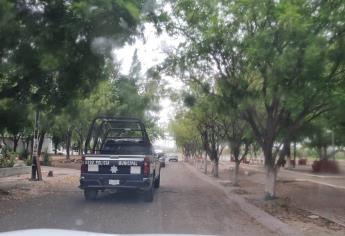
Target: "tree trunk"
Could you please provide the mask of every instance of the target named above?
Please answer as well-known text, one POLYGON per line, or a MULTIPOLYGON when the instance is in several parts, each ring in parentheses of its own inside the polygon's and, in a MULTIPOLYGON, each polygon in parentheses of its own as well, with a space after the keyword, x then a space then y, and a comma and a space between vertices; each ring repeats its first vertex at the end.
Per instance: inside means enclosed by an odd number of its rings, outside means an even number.
POLYGON ((219 177, 219 161, 218 160, 213 162, 214 163, 213 168, 213 176, 217 178, 219 177))
POLYGON ((210 174, 213 175, 214 173, 214 163, 215 162, 211 161, 211 170, 210 174))
POLYGON ((2 132, 1 138, 2 136, 2 141, 5 146, 7 146, 7 145, 4 134, 2 132))
POLYGON ((322 148, 323 150, 323 155, 322 159, 328 160, 327 147, 326 146, 322 148))
POLYGON ((81 155, 81 148, 82 150, 81 146, 82 146, 80 139, 78 139, 77 143, 78 141, 78 155, 81 155))
POLYGON ((29 145, 30 141, 26 141, 28 142, 25 142, 24 147, 25 151, 28 152, 29 145))
POLYGON ((266 172, 265 187, 265 199, 268 200, 274 199, 276 195, 275 190, 276 192, 276 183, 277 173, 277 169, 276 167, 268 166, 267 164, 266 168, 266 172))
POLYGON ((287 168, 288 170, 291 169, 291 156, 287 156, 286 170, 287 168))
POLYGON ((236 160, 238 161, 235 161, 235 167, 233 175, 233 185, 235 186, 239 186, 239 173, 240 161, 236 160))
POLYGON ((207 174, 207 153, 205 156, 204 162, 205 160, 204 167, 204 173, 207 174))
POLYGON ((80 133, 79 134, 79 139, 78 143, 79 141, 78 145, 79 147, 78 154, 81 155, 82 155, 83 151, 83 147, 84 139, 83 135, 80 133))
POLYGON ((326 151, 327 149, 322 146, 318 146, 317 149, 317 151, 319 155, 320 160, 327 159, 327 151, 326 151))
POLYGON ((255 146, 253 144, 253 149, 254 157, 257 161, 257 151, 255 146))
POLYGON ((297 154, 296 145, 296 140, 294 143, 294 155, 293 168, 295 168, 296 164, 296 158, 297 154))
POLYGON ((31 138, 30 136, 26 136, 23 140, 22 138, 22 144, 24 148, 24 151, 26 152, 30 151, 28 150, 29 148, 29 146, 31 138))
POLYGON ((66 134, 66 159, 70 159, 70 148, 71 142, 72 130, 69 128, 68 127, 66 134))
POLYGON ((46 131, 44 130, 42 130, 39 135, 39 139, 38 148, 37 155, 40 156, 42 151, 42 148, 43 144, 46 131))
POLYGON ((30 139, 30 147, 31 151, 30 149, 31 156, 30 154, 32 160, 33 156, 33 152, 34 144, 34 135, 32 135, 30 139))
POLYGON ((285 148, 287 148, 286 151, 287 162, 286 165, 287 165, 286 167, 287 169, 291 169, 291 143, 289 143, 287 147, 285 148))
POLYGON ((56 141, 54 144, 54 154, 57 155, 58 144, 56 141))
POLYGON ((13 152, 16 152, 19 140, 20 140, 20 135, 17 137, 15 134, 13 137, 13 152))

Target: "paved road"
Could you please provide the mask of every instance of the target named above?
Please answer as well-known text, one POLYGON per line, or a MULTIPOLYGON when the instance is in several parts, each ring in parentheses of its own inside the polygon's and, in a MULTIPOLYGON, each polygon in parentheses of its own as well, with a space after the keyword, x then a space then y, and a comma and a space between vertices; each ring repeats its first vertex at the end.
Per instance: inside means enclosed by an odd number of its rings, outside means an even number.
POLYGON ((189 172, 183 163, 172 163, 162 170, 161 188, 155 194, 154 203, 147 203, 143 201, 140 195, 124 193, 113 194, 103 193, 96 202, 84 202, 82 192, 67 183, 65 188, 58 189, 53 193, 34 199, 23 201, 7 201, 0 202, 0 231, 34 228, 47 228, 70 229, 108 233, 173 233, 231 235, 273 235, 268 230, 246 215, 221 192, 216 188, 205 183, 194 174, 189 172))

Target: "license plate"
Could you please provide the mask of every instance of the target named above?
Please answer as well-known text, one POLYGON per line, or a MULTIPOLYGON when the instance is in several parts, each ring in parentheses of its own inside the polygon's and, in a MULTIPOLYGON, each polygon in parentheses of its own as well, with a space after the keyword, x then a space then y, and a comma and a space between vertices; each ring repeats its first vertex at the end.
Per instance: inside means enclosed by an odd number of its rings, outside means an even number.
POLYGON ((91 172, 98 172, 99 170, 99 166, 97 165, 88 165, 88 171, 91 172))
POLYGON ((141 167, 139 166, 131 166, 130 169, 130 174, 140 174, 141 172, 141 167))
POLYGON ((109 185, 119 185, 120 181, 118 180, 109 180, 109 185))

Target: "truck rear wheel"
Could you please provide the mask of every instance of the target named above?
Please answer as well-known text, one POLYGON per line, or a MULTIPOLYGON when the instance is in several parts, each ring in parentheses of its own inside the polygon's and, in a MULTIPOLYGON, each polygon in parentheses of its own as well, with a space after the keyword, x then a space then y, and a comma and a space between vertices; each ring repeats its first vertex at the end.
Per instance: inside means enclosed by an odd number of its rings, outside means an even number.
POLYGON ((97 190, 84 190, 84 194, 85 200, 89 201, 91 200, 95 200, 97 198, 98 192, 97 190))
POLYGON ((152 184, 149 190, 145 191, 144 194, 144 198, 145 202, 152 202, 153 200, 154 191, 154 187, 153 184, 152 184))

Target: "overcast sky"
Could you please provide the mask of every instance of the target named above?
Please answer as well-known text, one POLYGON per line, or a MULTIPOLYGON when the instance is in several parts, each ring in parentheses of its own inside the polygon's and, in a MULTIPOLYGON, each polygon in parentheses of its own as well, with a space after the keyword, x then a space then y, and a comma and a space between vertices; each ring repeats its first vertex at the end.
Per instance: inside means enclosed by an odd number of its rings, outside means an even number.
MULTIPOLYGON (((133 45, 126 44, 124 47, 114 50, 114 55, 116 59, 121 65, 121 73, 126 74, 128 73, 132 62, 133 53, 137 48, 138 58, 141 63, 142 73, 146 73, 146 70, 154 66, 163 62, 166 56, 164 50, 170 47, 178 46, 179 40, 171 37, 165 33, 158 35, 155 32, 155 27, 151 24, 145 24, 145 28, 144 33, 145 40, 140 39, 136 41, 133 45)), ((162 126, 166 126, 170 119, 174 117, 175 109, 173 104, 168 97, 160 97, 160 104, 162 108, 159 114, 159 124, 162 126)), ((168 86, 174 88, 174 90, 183 88, 183 83, 177 78, 173 78, 163 77, 164 80, 167 81, 168 86)), ((172 141, 164 140, 159 140, 156 144, 160 145, 169 146, 173 145, 172 141)))

